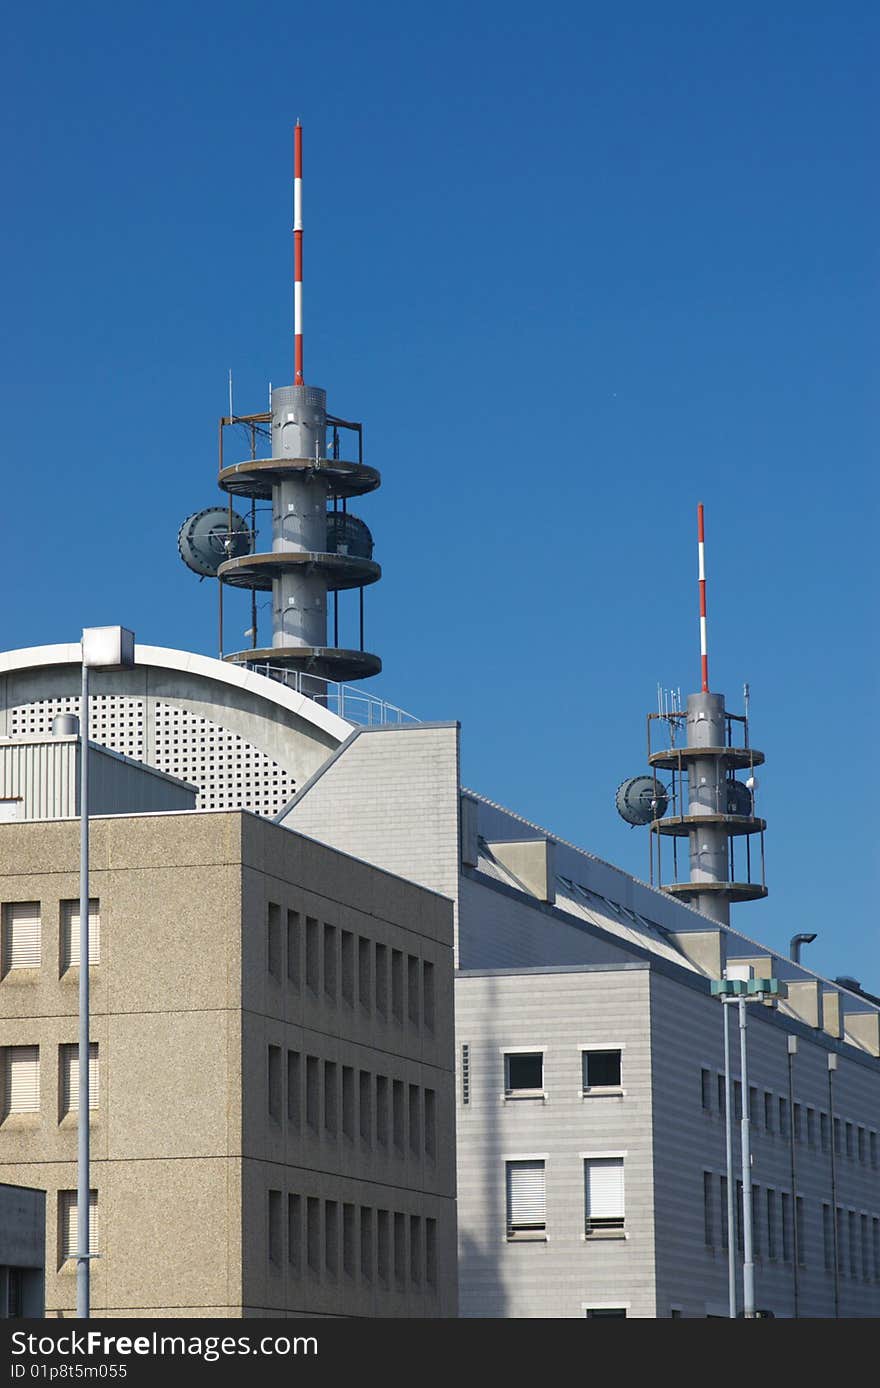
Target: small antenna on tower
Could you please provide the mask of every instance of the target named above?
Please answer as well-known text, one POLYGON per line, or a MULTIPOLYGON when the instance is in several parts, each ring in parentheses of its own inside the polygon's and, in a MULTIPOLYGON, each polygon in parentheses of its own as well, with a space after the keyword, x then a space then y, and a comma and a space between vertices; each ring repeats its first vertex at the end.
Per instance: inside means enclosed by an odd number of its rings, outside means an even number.
POLYGON ((294 242, 294 351, 295 359, 294 384, 300 386, 304 384, 303 365, 302 296, 303 267, 302 248, 302 127, 298 118, 294 131, 294 222, 293 226, 294 242))
POLYGON ((698 530, 698 559, 700 615, 701 664, 702 692, 709 693, 708 672, 706 593, 705 559, 704 548, 704 509, 703 504, 699 502, 697 510, 698 530))
POLYGON ((234 418, 233 399, 233 373, 230 367, 228 374, 228 387, 229 409, 229 414, 230 420, 234 418))

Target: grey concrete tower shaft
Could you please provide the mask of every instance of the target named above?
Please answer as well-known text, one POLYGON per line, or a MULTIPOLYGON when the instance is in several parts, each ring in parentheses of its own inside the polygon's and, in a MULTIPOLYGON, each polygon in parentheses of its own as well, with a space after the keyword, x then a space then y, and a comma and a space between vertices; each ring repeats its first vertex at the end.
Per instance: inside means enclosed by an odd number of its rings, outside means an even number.
MULTIPOLYGON (((707 756, 690 759, 688 767, 688 815, 694 817, 716 817, 726 813, 726 764, 717 751, 725 746, 725 703, 723 694, 698 693, 687 696, 686 741, 689 749, 707 749, 707 756)), ((728 831, 723 825, 708 823, 691 827, 688 834, 691 882, 721 884, 728 880, 729 848, 728 831)), ((729 924, 729 900, 717 892, 694 893, 693 903, 700 912, 725 925, 729 924)))
MULTIPOLYGON (((327 507, 328 483, 317 468, 313 471, 280 476, 272 487, 272 554, 321 553, 327 551, 327 507)), ((298 565, 291 569, 279 568, 272 581, 273 647, 325 647, 327 642, 327 580, 323 572, 298 565)), ((320 388, 294 385, 273 390, 271 405, 272 456, 315 460, 316 465, 326 456, 326 392, 320 388)))

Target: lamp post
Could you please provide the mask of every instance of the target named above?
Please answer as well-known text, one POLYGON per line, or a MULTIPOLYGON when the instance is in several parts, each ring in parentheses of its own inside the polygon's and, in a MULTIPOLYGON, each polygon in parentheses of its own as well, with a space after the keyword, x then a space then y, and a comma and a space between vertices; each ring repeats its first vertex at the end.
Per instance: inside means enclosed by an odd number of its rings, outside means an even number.
POLYGON ((90 1314, 90 1252, 89 1243, 90 1209, 90 1094, 89 1070, 90 1018, 89 965, 89 783, 88 779, 89 747, 89 673, 91 669, 116 670, 134 666, 134 633, 122 627, 84 628, 82 635, 82 672, 80 726, 80 843, 79 922, 80 970, 79 979, 78 1101, 76 1298, 77 1318, 88 1319, 90 1314))
MULTIPOLYGON (((751 1188, 750 1124, 746 1016, 746 1003, 759 1002, 767 1006, 775 1006, 786 989, 777 978, 727 978, 711 981, 711 994, 720 998, 725 1007, 737 1003, 740 1042, 741 1094, 741 1158, 743 1201, 743 1318, 756 1318, 753 1249, 753 1218, 751 1188)), ((729 1314, 732 1319, 736 1316, 735 1261, 733 1250, 735 1235, 734 1221, 733 1174, 730 1102, 731 1080, 727 1014, 725 1009, 724 1017, 728 1216, 728 1272, 729 1314)))

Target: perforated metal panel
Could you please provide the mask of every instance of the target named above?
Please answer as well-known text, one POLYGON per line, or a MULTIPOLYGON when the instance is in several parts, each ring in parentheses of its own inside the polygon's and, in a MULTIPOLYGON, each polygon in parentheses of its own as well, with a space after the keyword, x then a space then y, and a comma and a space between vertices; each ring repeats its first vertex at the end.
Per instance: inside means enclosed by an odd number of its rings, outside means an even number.
MULTIPOLYGON (((144 700, 120 695, 94 695, 89 700, 90 732, 91 740, 139 761, 144 761, 144 735, 145 713, 144 700)), ((78 696, 62 696, 42 700, 9 709, 9 731, 11 736, 51 735, 53 719, 60 714, 79 715, 80 701, 78 696)))
MULTIPOLYGON (((144 699, 118 695, 95 695, 90 701, 90 736, 93 741, 198 786, 197 809, 247 809, 267 818, 276 815, 296 791, 295 779, 286 769, 237 733, 181 706, 157 700, 152 716, 151 756, 146 758, 148 710, 144 699)), ((9 731, 12 736, 50 735, 55 716, 79 712, 79 699, 75 696, 60 696, 14 707, 9 710, 9 731)))
POLYGON ((264 816, 274 816, 295 793, 294 778, 278 764, 240 736, 211 720, 174 705, 158 703, 156 708, 155 739, 155 764, 159 769, 201 787, 196 806, 200 809, 245 808, 264 816))

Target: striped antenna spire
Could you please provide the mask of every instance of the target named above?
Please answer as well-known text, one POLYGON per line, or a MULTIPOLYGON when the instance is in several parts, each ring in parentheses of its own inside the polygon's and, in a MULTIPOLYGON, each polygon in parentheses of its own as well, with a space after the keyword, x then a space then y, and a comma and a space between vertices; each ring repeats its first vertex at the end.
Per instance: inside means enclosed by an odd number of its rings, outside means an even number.
POLYGON ((294 385, 304 385, 303 366, 302 297, 303 262, 302 255, 302 128, 298 119, 294 131, 294 338, 295 362, 294 385))
POLYGON ((699 583, 701 663, 702 692, 709 693, 708 672, 706 592, 704 526, 704 509, 703 504, 699 502, 697 510, 698 534, 698 561, 699 583))

